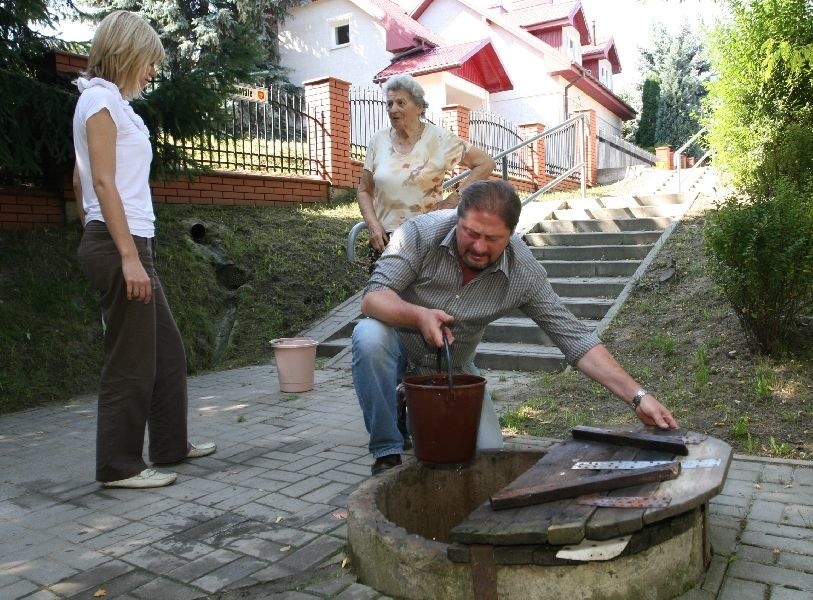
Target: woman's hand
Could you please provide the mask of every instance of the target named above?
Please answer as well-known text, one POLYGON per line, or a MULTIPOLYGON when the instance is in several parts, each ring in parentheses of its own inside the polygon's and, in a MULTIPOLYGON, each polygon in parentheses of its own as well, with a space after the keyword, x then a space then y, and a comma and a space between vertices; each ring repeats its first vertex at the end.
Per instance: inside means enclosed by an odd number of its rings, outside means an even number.
POLYGON ((389 237, 387 233, 380 224, 377 222, 372 226, 368 226, 370 245, 379 253, 383 251, 389 241, 389 237))
POLYGON ((145 270, 138 256, 129 259, 125 258, 122 259, 122 272, 126 287, 127 295, 128 300, 142 301, 145 305, 150 303, 152 295, 152 282, 145 270))
POLYGON ((429 210, 432 211, 447 209, 452 209, 456 208, 460 200, 459 193, 455 190, 450 193, 445 199, 433 205, 429 210))

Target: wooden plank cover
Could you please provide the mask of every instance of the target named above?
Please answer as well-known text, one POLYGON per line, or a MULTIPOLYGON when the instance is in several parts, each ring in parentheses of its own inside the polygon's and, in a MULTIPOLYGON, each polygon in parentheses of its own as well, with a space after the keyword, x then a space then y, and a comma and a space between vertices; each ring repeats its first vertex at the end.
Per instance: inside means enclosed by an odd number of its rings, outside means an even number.
MULTIPOLYGON (((493 511, 488 500, 477 508, 461 523, 450 531, 450 541, 468 544, 527 544, 548 543, 547 529, 556 516, 569 504, 571 500, 564 500, 504 511, 493 511)), ((566 440, 554 446, 530 469, 514 480, 511 485, 524 486, 554 478, 558 481, 571 481, 584 474, 570 468, 574 462, 589 460, 606 460, 611 458, 616 448, 602 444, 597 444, 575 440, 566 440)))
POLYGON ((648 508, 644 514, 644 524, 650 524, 680 514, 705 503, 722 490, 732 458, 732 448, 726 443, 710 436, 700 445, 690 445, 690 452, 687 459, 699 459, 720 458, 720 465, 715 467, 687 469, 683 471, 686 475, 672 481, 661 483, 658 489, 658 495, 671 496, 671 503, 665 507, 648 508))
POLYGON ((491 505, 494 510, 508 509, 575 497, 602 491, 608 491, 649 482, 658 482, 677 478, 681 470, 678 461, 632 470, 617 470, 604 474, 583 476, 576 480, 566 483, 559 481, 538 484, 521 488, 504 489, 491 496, 491 505))
POLYGON ((634 431, 583 426, 577 426, 572 429, 573 438, 630 446, 652 450, 659 450, 684 456, 688 454, 688 447, 674 432, 654 430, 650 432, 637 430, 634 431))
MULTIPOLYGON (((731 448, 723 442, 710 437, 700 444, 689 444, 689 459, 720 458, 720 467, 686 469, 674 480, 611 491, 610 495, 627 496, 656 494, 673 498, 669 506, 644 509, 599 507, 579 505, 572 500, 560 500, 513 509, 493 511, 489 502, 483 503, 449 533, 451 542, 462 544, 494 544, 496 553, 503 554, 499 546, 511 547, 532 544, 575 544, 584 539, 605 539, 613 531, 633 532, 648 524, 680 514, 705 503, 722 489, 731 460, 731 448)), ((535 465, 512 482, 507 488, 528 486, 547 481, 570 482, 591 472, 569 468, 576 462, 614 460, 671 460, 674 456, 669 453, 647 451, 632 447, 570 439, 556 445, 535 465)), ((467 560, 466 552, 459 555, 458 560, 467 560)), ((663 432, 674 436, 677 432, 663 432)))
MULTIPOLYGON (((646 508, 628 508, 598 507, 591 517, 586 526, 586 538, 597 540, 604 540, 637 532, 643 528, 643 518, 646 508)), ((655 482, 610 491, 606 496, 640 496, 647 497, 654 494, 662 484, 655 482)), ((675 455, 670 453, 632 448, 626 448, 630 453, 629 459, 637 461, 666 460, 675 460, 675 455)), ((686 471, 682 471, 681 475, 685 476, 686 471)))

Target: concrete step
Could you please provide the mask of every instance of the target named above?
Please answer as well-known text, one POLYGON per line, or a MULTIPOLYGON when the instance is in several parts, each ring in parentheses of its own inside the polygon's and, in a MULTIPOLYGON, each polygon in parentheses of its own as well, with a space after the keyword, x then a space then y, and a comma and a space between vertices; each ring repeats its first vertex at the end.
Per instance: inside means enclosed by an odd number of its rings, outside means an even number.
POLYGON ((548 260, 539 261, 546 270, 549 277, 623 277, 632 275, 640 264, 640 260, 632 259, 630 260, 586 260, 582 261, 548 260))
POLYGON ((545 246, 581 246, 596 245, 600 246, 619 245, 635 245, 654 244, 661 235, 661 231, 627 231, 623 232, 611 231, 609 232, 565 232, 555 233, 533 232, 525 234, 523 238, 527 244, 534 247, 545 246))
POLYGON ((478 345, 475 362, 478 368, 527 371, 542 371, 553 372, 562 370, 567 365, 563 354, 555 347, 533 344, 511 344, 489 343, 484 342, 478 345))
MULTIPOLYGON (((559 297, 571 313, 579 319, 602 319, 614 302, 614 298, 584 297, 559 297)), ((508 314, 509 317, 517 317, 521 318, 527 316, 521 310, 517 309, 508 314)))
POLYGON ((574 297, 587 298, 591 297, 606 298, 615 298, 618 296, 629 281, 629 277, 577 277, 555 278, 551 277, 549 280, 555 292, 561 297, 574 297))
MULTIPOLYGON (((548 346, 554 346, 553 340, 530 318, 512 317, 503 317, 487 326, 483 339, 483 343, 522 344, 532 344, 548 346)), ((582 320, 589 327, 594 330, 598 323, 598 320, 582 320)))
POLYGON ((609 232, 632 231, 660 231, 670 225, 673 219, 666 217, 653 217, 649 218, 638 218, 610 219, 603 220, 599 219, 570 220, 566 221, 558 220, 544 220, 537 224, 530 232, 535 233, 564 233, 587 232, 609 232))
POLYGON ((641 206, 617 208, 560 209, 553 211, 552 218, 562 220, 579 220, 588 219, 611 220, 632 218, 675 217, 682 215, 686 211, 683 205, 666 204, 657 206, 641 206))
POLYGON ((633 245, 596 245, 574 246, 531 246, 533 255, 539 260, 571 260, 575 261, 592 260, 629 260, 633 259, 642 260, 652 248, 651 244, 637 244, 633 245))

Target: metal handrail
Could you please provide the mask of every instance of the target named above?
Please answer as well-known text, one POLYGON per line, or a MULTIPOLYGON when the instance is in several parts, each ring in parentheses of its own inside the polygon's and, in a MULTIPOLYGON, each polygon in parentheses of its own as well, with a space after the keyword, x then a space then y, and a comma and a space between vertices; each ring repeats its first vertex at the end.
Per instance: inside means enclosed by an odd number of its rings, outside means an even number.
MULTIPOLYGON (((588 115, 578 114, 564 121, 551 129, 541 132, 522 142, 493 156, 494 161, 500 160, 502 164, 502 180, 508 180, 507 165, 507 156, 528 145, 546 137, 551 136, 565 129, 577 121, 582 121, 582 133, 580 137, 581 161, 535 192, 523 201, 523 206, 537 197, 543 194, 577 171, 581 169, 581 189, 582 197, 586 196, 586 156, 585 141, 589 128, 588 115)), ((348 262, 355 262, 355 244, 359 233, 367 227, 365 221, 360 221, 351 228, 346 244, 346 257, 348 262)), ((445 181, 442 185, 443 190, 462 180, 470 174, 471 170, 467 170, 445 181)))
MULTIPOLYGON (((681 162, 680 158, 683 152, 700 136, 708 129, 704 126, 676 151, 673 158, 674 164, 677 171, 677 192, 680 193, 681 189, 681 162)), ((708 154, 708 152, 702 157, 705 158, 708 154)))

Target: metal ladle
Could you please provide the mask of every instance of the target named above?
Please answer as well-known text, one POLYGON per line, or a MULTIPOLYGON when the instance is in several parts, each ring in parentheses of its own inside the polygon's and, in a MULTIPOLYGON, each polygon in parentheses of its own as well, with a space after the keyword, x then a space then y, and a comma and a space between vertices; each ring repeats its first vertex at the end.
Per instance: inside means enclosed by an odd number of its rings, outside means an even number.
MULTIPOLYGON (((442 328, 443 341, 447 364, 447 369, 448 385, 450 397, 453 395, 453 388, 454 382, 452 364, 452 357, 451 348, 445 332, 442 328)), ((441 348, 437 348, 437 369, 439 373, 442 373, 442 352, 441 348)))

